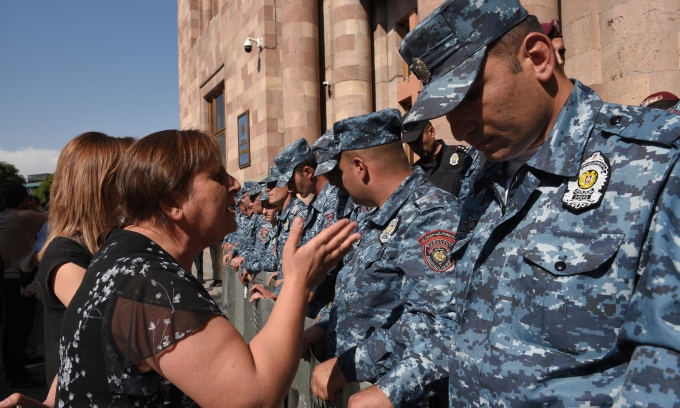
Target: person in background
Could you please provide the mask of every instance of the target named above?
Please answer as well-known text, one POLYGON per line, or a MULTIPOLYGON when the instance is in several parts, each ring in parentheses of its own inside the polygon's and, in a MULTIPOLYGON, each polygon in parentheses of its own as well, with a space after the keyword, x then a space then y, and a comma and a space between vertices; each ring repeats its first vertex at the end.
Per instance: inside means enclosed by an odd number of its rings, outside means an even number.
POLYGON ((3 293, 5 300, 5 322, 2 341, 2 358, 6 371, 6 381, 11 381, 12 390, 23 390, 41 387, 46 384, 42 381, 34 379, 32 374, 25 368, 25 353, 27 342, 32 326, 37 299, 33 296, 22 296, 21 291, 32 282, 35 275, 31 273, 22 272, 20 265, 21 261, 28 258, 32 270, 32 250, 36 235, 47 220, 48 213, 37 212, 29 209, 29 196, 26 187, 22 185, 9 185, 3 193, 6 206, 6 210, 0 214, 0 251, 3 257, 5 269, 3 279, 3 293))
POLYGON ((105 241, 105 234, 117 225, 120 196, 115 186, 119 166, 123 155, 133 142, 132 138, 114 138, 98 132, 86 132, 69 141, 63 148, 59 156, 51 190, 51 209, 49 219, 49 232, 42 250, 39 254, 40 262, 37 278, 40 283, 43 298, 45 342, 46 378, 51 385, 50 394, 56 393, 56 378, 59 366, 59 334, 64 314, 80 284, 93 256, 105 241))
POLYGON ((652 94, 647 97, 641 102, 640 106, 658 109, 665 109, 667 110, 673 108, 679 102, 680 98, 677 96, 669 92, 661 91, 663 92, 657 92, 652 94))
POLYGON ((215 138, 203 132, 169 130, 155 133, 138 140, 126 153, 121 164, 117 182, 125 224, 110 233, 107 241, 94 256, 79 289, 73 297, 63 320, 60 349, 61 358, 56 399, 43 405, 16 393, 0 403, 0 407, 17 405, 73 407, 96 406, 134 407, 187 406, 215 407, 234 406, 277 406, 281 404, 292 382, 299 359, 306 301, 310 290, 321 280, 328 268, 339 260, 359 237, 351 232, 355 225, 347 221, 336 224, 302 247, 297 246, 302 234, 302 220, 292 222, 289 245, 285 247, 282 268, 286 270, 287 281, 266 325, 248 344, 225 317, 206 290, 189 271, 194 257, 203 248, 237 228, 234 212, 230 210, 240 185, 224 170, 215 138))
POLYGON ((553 20, 548 23, 542 23, 541 26, 544 33, 550 39, 554 49, 556 65, 559 69, 564 70, 564 67, 566 59, 566 49, 560 23, 558 20, 553 20))
POLYGON ((472 166, 481 159, 475 149, 463 145, 449 146, 442 140, 436 139, 436 129, 429 120, 412 123, 404 129, 401 139, 403 143, 407 143, 412 150, 419 156, 419 160, 414 163, 413 167, 420 167, 434 185, 458 197, 465 178, 469 177, 479 165, 472 166))

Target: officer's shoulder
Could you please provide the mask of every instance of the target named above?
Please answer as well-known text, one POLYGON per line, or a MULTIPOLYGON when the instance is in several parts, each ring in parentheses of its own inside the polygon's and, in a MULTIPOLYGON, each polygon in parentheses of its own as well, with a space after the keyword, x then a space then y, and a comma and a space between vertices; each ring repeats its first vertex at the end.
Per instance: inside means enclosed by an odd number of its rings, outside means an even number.
POLYGON ((680 115, 664 110, 643 107, 604 103, 596 120, 603 132, 618 135, 623 138, 646 142, 650 142, 670 147, 680 138, 680 115))
POLYGON ((428 213, 437 210, 447 210, 451 209, 452 203, 456 203, 456 198, 451 194, 434 186, 434 185, 428 182, 420 186, 414 193, 413 206, 422 214, 428 213))

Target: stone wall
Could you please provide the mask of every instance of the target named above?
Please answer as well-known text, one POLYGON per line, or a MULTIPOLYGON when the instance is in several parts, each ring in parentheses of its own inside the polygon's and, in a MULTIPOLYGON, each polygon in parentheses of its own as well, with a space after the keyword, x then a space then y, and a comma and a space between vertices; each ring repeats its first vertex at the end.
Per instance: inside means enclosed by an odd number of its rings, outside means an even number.
MULTIPOLYGON (((421 84, 407 72, 398 51, 403 35, 443 2, 437 0, 178 0, 180 127, 208 130, 208 99, 215 90, 225 88, 227 170, 241 181, 262 179, 277 153, 287 144, 301 136, 312 142, 337 120, 389 107, 408 108, 408 98, 417 96, 421 84), (241 170, 238 165, 236 119, 245 110, 250 114, 251 166, 241 170), (243 44, 247 37, 263 38, 264 47, 245 54, 243 44)), ((680 95, 680 0, 522 0, 523 5, 543 22, 561 18, 566 48, 566 73, 596 90, 605 101, 637 105, 646 95, 663 90, 680 95)), ((453 139, 444 118, 433 120, 438 136, 451 143, 453 139)))

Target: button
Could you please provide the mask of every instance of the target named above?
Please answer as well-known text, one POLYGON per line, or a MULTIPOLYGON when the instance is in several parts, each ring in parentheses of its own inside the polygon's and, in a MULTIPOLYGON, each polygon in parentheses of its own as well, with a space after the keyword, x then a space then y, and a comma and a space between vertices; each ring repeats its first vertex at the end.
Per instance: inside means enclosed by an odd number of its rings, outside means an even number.
POLYGON ((620 123, 622 119, 622 117, 620 116, 615 116, 610 119, 610 124, 612 125, 616 125, 620 123))
POLYGON ((564 271, 566 268, 566 263, 562 261, 557 261, 554 266, 556 271, 564 271))

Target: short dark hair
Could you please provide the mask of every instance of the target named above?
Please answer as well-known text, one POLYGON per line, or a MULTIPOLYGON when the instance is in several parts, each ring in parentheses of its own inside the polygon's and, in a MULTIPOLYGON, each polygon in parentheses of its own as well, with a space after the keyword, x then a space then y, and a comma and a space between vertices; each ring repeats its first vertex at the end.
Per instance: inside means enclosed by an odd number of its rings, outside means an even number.
POLYGON ((527 18, 507 32, 489 44, 487 48, 487 55, 496 57, 504 61, 512 73, 516 74, 522 71, 522 67, 517 58, 517 55, 527 35, 534 32, 543 34, 542 27, 536 16, 530 14, 527 18))
POLYGON ((355 150, 351 150, 343 152, 348 154, 350 158, 359 157, 365 160, 369 160, 377 164, 377 167, 383 170, 405 170, 411 168, 404 148, 400 140, 396 140, 392 142, 364 149, 355 150))
POLYGON ((210 169, 215 165, 220 165, 220 150, 215 138, 201 131, 195 130, 166 130, 149 135, 133 143, 124 156, 121 162, 116 183, 121 196, 120 207, 127 225, 140 221, 150 221, 161 228, 167 230, 170 224, 163 207, 170 206, 191 195, 192 181, 195 175, 210 169))
POLYGON ((4 196, 5 202, 6 207, 10 209, 16 208, 23 202, 27 199, 29 195, 27 189, 24 185, 18 184, 12 184, 7 187, 4 192, 4 196))
POLYGON ((304 167, 307 166, 312 167, 310 168, 316 169, 317 167, 316 155, 312 154, 300 164, 296 166, 294 171, 300 173, 301 173, 304 167))

